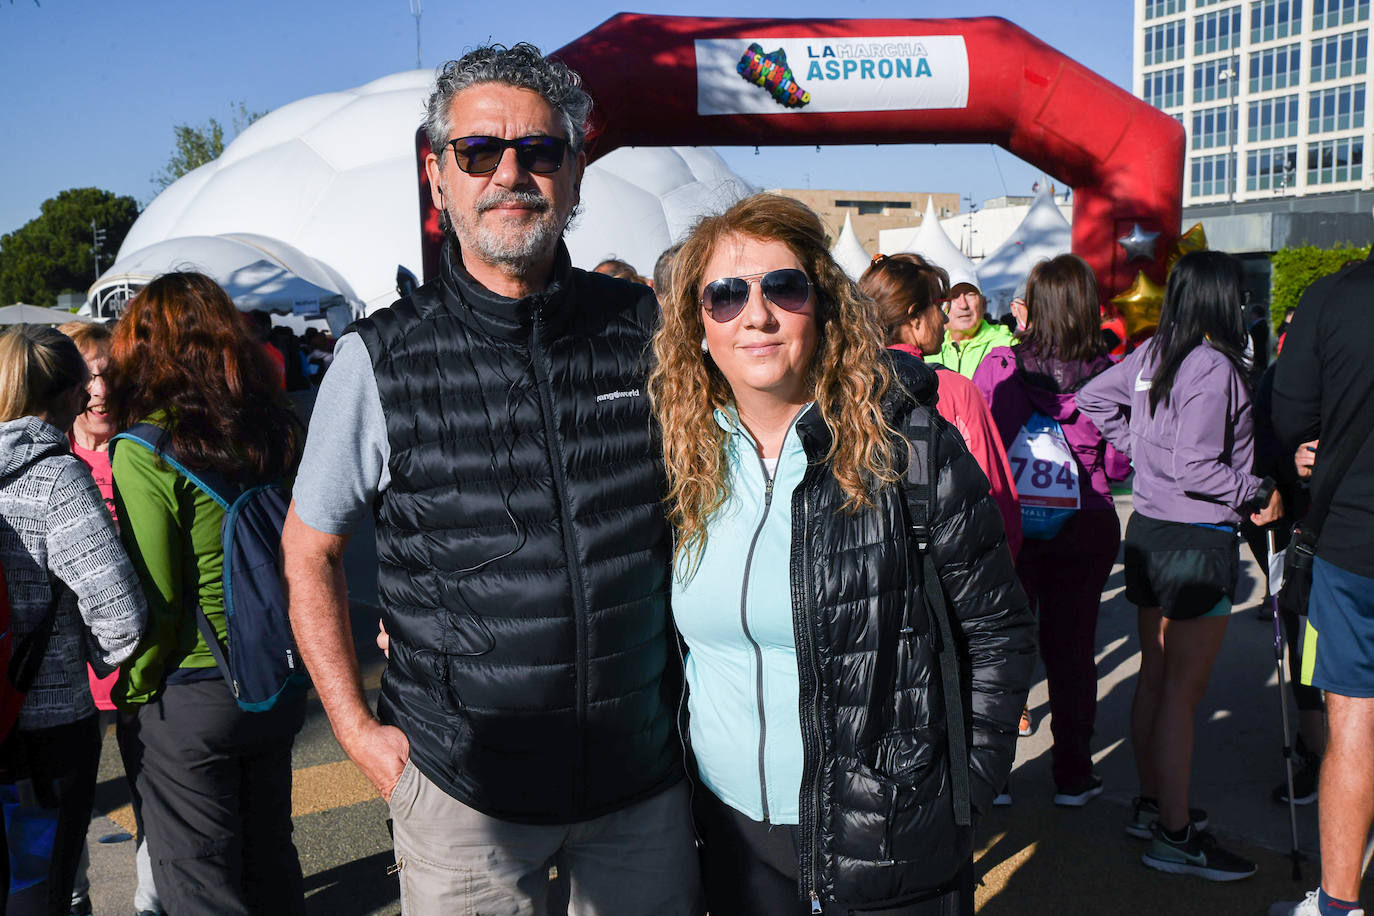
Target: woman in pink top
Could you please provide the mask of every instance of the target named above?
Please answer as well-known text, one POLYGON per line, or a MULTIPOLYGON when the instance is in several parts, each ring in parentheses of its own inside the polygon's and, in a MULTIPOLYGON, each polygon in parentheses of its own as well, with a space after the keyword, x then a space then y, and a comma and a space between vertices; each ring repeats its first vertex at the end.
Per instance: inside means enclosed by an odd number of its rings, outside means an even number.
MULTIPOLYGON (((887 346, 921 357, 938 353, 944 341, 949 282, 947 272, 916 254, 902 253, 892 256, 878 255, 860 280, 860 290, 877 304, 879 320, 887 332, 887 346)), ((937 412, 957 428, 989 482, 991 494, 1003 518, 1008 544, 1014 558, 1019 553, 1022 539, 1021 512, 1007 455, 984 398, 969 379, 943 366, 935 365, 938 387, 937 412)))
MULTIPOLYGON (((112 333, 105 323, 74 321, 62 325, 57 329, 74 341, 86 364, 89 374, 87 385, 88 399, 85 411, 78 415, 68 433, 69 446, 73 454, 89 468, 107 509, 118 524, 113 491, 113 482, 108 445, 117 429, 106 407, 106 373, 108 364, 112 333)), ((136 852, 138 881, 135 897, 135 909, 139 912, 159 912, 160 907, 141 827, 136 852)), ((118 669, 102 679, 88 666, 89 683, 95 706, 102 711, 115 711, 110 694, 119 674, 118 669)), ((88 861, 84 848, 74 887, 70 913, 90 913, 88 861)))
MULTIPOLYGON (((77 417, 67 434, 72 454, 89 467, 101 495, 112 516, 116 516, 108 444, 117 431, 105 407, 106 386, 104 376, 108 362, 111 332, 103 323, 72 321, 57 328, 74 341, 86 363, 89 373, 87 389, 89 395, 86 410, 77 417)), ((118 676, 117 671, 102 680, 90 671, 90 686, 96 706, 101 710, 115 710, 109 692, 118 676)))

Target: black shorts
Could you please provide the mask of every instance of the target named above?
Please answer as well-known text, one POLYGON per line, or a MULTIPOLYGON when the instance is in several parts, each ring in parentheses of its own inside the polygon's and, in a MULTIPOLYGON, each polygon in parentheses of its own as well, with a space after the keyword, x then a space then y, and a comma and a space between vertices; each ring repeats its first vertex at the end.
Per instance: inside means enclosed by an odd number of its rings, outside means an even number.
POLYGON ((1239 575, 1239 541, 1235 529, 1157 520, 1134 512, 1128 522, 1124 542, 1124 574, 1127 600, 1141 607, 1160 607, 1165 617, 1171 619, 1193 619, 1214 613, 1222 601, 1233 602, 1239 575))

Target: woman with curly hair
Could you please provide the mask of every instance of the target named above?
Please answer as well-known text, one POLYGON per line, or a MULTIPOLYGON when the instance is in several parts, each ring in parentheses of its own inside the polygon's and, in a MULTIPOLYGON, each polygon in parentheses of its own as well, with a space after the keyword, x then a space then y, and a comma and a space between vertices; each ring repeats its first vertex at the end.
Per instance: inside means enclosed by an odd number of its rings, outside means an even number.
POLYGON ((147 422, 165 431, 157 454, 128 441, 116 447, 112 461, 121 533, 149 603, 149 630, 134 657, 124 665, 112 696, 121 709, 121 748, 147 833, 156 884, 166 911, 177 913, 303 913, 302 877, 291 835, 291 748, 304 716, 304 693, 282 699, 268 712, 241 711, 197 624, 198 607, 222 643, 225 631, 221 529, 225 510, 162 458, 169 455, 191 472, 243 488, 291 477, 298 462, 304 436, 265 354, 222 289, 201 273, 170 273, 155 279, 132 300, 115 331, 111 354, 113 383, 108 400, 120 429, 147 422))
POLYGON ((675 531, 673 614, 686 643, 687 744, 695 761, 708 909, 713 915, 831 913, 878 907, 896 915, 971 912, 971 814, 986 808, 1011 765, 1016 722, 1034 663, 1031 624, 988 484, 955 431, 934 409, 935 378, 919 360, 887 351, 871 305, 831 258, 820 219, 796 201, 764 193, 698 223, 676 259, 649 382, 668 478, 667 510, 675 531))

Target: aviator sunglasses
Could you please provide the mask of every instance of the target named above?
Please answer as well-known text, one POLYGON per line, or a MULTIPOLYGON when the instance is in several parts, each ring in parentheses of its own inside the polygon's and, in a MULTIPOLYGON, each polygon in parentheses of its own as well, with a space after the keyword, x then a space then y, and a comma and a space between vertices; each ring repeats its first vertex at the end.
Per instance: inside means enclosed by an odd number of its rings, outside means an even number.
POLYGON ((803 311, 810 298, 810 282, 804 271, 794 268, 785 268, 743 277, 724 277, 707 284, 699 301, 715 322, 728 322, 741 313, 749 298, 750 285, 757 282, 764 297, 782 309, 793 313, 803 311))
POLYGON ((514 149, 517 161, 522 169, 535 174, 550 174, 558 171, 563 164, 569 141, 557 137, 536 135, 510 140, 497 137, 479 135, 451 139, 448 143, 453 149, 457 167, 465 173, 480 175, 492 172, 497 168, 506 149, 514 149))

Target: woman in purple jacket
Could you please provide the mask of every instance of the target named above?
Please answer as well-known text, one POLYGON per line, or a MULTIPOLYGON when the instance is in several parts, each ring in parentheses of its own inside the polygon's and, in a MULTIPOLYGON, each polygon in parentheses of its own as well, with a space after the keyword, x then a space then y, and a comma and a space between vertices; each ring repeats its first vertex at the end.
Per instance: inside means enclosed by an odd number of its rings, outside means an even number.
POLYGON ((1126 597, 1140 608, 1141 668, 1132 709, 1132 738, 1142 788, 1127 833, 1153 841, 1143 860, 1148 867, 1226 882, 1253 875, 1255 864, 1218 847, 1211 835, 1203 832, 1205 813, 1187 807, 1195 714, 1224 636, 1239 572, 1238 523, 1247 516, 1258 526, 1274 522, 1283 512, 1273 481, 1251 475, 1253 444, 1251 404, 1247 382, 1240 263, 1222 252, 1203 251, 1185 255, 1171 271, 1156 336, 1079 392, 1078 405, 1135 464, 1134 507, 1125 538, 1126 597))
POLYGON ((1086 382, 1112 365, 1101 339, 1098 288, 1090 266, 1071 253, 1035 265, 1027 280, 1028 329, 1019 346, 993 349, 975 371, 974 382, 986 398, 1009 457, 1022 503, 1024 539, 1016 564, 1023 586, 1038 609, 1040 652, 1046 668, 1053 735, 1053 772, 1058 806, 1080 807, 1103 791, 1102 780, 1093 772, 1090 749, 1097 694, 1095 635, 1102 591, 1117 554, 1121 531, 1107 481, 1127 476, 1129 461, 1106 443, 1096 426, 1079 411, 1075 395, 1086 382))

